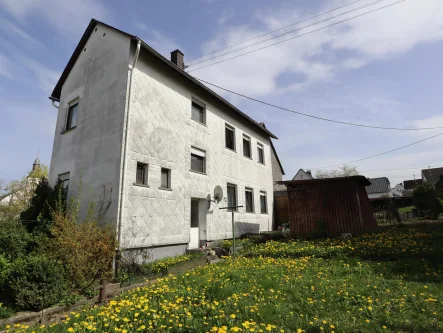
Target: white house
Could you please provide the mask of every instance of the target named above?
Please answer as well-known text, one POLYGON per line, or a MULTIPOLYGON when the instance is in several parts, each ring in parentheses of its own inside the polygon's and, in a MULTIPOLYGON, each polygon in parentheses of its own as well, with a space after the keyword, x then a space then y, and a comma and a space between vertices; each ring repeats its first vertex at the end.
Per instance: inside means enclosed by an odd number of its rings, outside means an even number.
MULTIPOLYGON (((275 135, 184 71, 183 54, 177 50, 171 53, 171 61, 167 60, 139 38, 92 19, 54 89, 50 98, 58 109, 58 114, 50 170, 51 183, 62 179, 70 197, 76 193, 79 180, 94 193, 100 193, 104 186, 111 191, 112 204, 107 214, 107 221, 115 226, 121 248, 129 250, 134 249, 152 248, 154 258, 184 253, 186 249, 199 247, 207 242, 232 237, 231 213, 219 208, 241 205, 235 213, 236 233, 266 231, 272 229, 273 185, 270 138, 276 139, 275 135), (224 199, 219 202, 214 202, 214 190, 218 185, 223 189, 224 199)), ((87 208, 83 205, 83 216, 87 208)))
POLYGON ((393 196, 399 197, 404 196, 406 192, 404 187, 402 183, 398 183, 392 190, 391 189, 393 196))
POLYGON ((314 179, 310 170, 306 170, 300 169, 299 170, 293 178, 292 180, 301 180, 314 179))

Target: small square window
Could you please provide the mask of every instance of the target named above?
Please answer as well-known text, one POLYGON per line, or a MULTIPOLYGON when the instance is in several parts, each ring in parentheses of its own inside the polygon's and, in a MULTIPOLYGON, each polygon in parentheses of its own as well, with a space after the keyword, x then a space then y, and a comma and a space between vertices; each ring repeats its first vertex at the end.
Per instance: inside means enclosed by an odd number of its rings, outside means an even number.
POLYGON ((78 109, 78 102, 69 106, 68 112, 66 126, 66 130, 68 130, 76 127, 77 123, 78 109))
MULTIPOLYGON (((237 189, 236 185, 230 184, 228 184, 227 187, 227 195, 228 207, 236 207, 237 205, 237 196, 236 189, 237 189)), ((237 208, 232 209, 235 210, 237 210, 237 208)), ((232 211, 231 209, 230 211, 232 211)))
POLYGON ((137 161, 136 180, 136 184, 141 185, 147 185, 148 181, 148 165, 144 163, 138 162, 137 161))
POLYGON ((257 146, 258 158, 258 162, 262 164, 264 164, 264 149, 262 144, 258 143, 257 146))
POLYGON ((206 155, 205 151, 192 147, 191 150, 191 170, 194 171, 202 173, 206 173, 206 155))
POLYGON ((253 190, 250 188, 246 188, 245 191, 245 206, 246 212, 254 212, 254 207, 253 190))
POLYGON ((225 144, 226 148, 233 150, 235 150, 235 131, 233 127, 226 125, 225 130, 225 144))
POLYGON ((266 192, 262 191, 260 193, 260 200, 261 212, 262 214, 266 214, 267 212, 267 199, 266 192))
POLYGON ((166 189, 171 189, 171 170, 166 168, 161 168, 161 188, 166 189))
POLYGON ((244 136, 243 139, 243 153, 245 157, 251 158, 251 142, 249 137, 248 136, 244 136))
POLYGON ((205 107, 200 104, 194 101, 192 103, 191 115, 191 119, 203 124, 205 123, 205 107))

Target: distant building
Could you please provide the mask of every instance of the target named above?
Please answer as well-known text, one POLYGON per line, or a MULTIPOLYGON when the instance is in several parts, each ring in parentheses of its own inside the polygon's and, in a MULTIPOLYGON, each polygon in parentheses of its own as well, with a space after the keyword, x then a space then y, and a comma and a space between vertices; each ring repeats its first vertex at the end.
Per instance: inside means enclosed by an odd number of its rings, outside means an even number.
POLYGON ((402 183, 398 183, 392 190, 392 192, 395 197, 400 197, 405 195, 405 189, 402 183))
POLYGON ((387 177, 381 177, 377 178, 368 178, 368 179, 371 183, 371 185, 366 186, 366 191, 370 200, 371 199, 386 197, 392 197, 394 196, 392 192, 389 180, 387 177))
POLYGON ((300 169, 297 173, 293 178, 292 180, 303 180, 314 179, 310 170, 306 170, 300 169))
POLYGON ((405 180, 403 183, 403 184, 405 191, 405 195, 412 195, 415 189, 423 183, 422 179, 416 179, 412 180, 405 180))
POLYGON ((421 171, 422 175, 422 178, 423 182, 428 182, 434 184, 438 182, 443 175, 443 168, 430 168, 428 169, 424 169, 421 171))

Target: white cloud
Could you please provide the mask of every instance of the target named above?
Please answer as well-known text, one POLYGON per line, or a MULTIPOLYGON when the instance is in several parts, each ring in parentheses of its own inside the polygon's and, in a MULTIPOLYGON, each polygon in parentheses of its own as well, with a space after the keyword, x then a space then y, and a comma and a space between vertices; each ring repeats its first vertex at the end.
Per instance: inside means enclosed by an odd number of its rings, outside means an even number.
POLYGON ((8 21, 0 18, 0 29, 4 30, 6 32, 11 32, 20 37, 35 44, 41 44, 40 42, 15 25, 8 21))
POLYGON ((7 78, 12 79, 13 77, 11 71, 11 69, 13 65, 12 61, 7 57, 1 53, 0 54, 0 76, 3 76, 7 78))
POLYGON ((97 0, 77 0, 73 1, 67 0, 14 0, 0 0, 0 5, 13 16, 18 20, 23 22, 30 17, 37 17, 42 18, 48 22, 61 33, 68 34, 77 34, 84 29, 91 18, 103 19, 110 16, 106 6, 97 0))
MULTIPOLYGON (((196 71, 192 71, 191 74, 247 94, 260 95, 282 92, 300 91, 316 82, 333 82, 338 73, 363 67, 372 62, 381 59, 391 58, 408 51, 420 44, 443 40, 443 2, 439 0, 428 0, 424 3, 420 1, 407 1, 396 5, 299 38, 196 71), (303 74, 305 78, 302 82, 286 83, 280 88, 278 82, 279 75, 289 73, 303 74)), ((251 21, 250 25, 232 26, 228 29, 224 28, 212 39, 202 45, 202 55, 262 34, 268 31, 285 26, 317 13, 300 13, 285 7, 285 10, 261 10, 255 17, 261 28, 257 28, 257 21, 251 21)), ((355 13, 349 14, 318 26, 301 31, 303 33, 375 8, 374 6, 355 13)), ((219 58, 214 62, 238 55, 272 43, 272 41, 219 58)), ((345 4, 345 1, 335 1, 333 7, 345 4)), ((297 26, 280 31, 279 33, 301 27, 297 26)), ((301 25, 311 24, 311 20, 301 25)), ((248 45, 260 39, 242 45, 248 45)), ((331 3, 326 9, 331 9, 331 3)), ((198 65, 188 70, 196 69, 198 65)))
POLYGON ((158 52, 164 56, 168 59, 170 58, 170 53, 175 50, 178 49, 185 53, 184 49, 179 47, 178 43, 177 43, 172 39, 155 29, 152 29, 143 23, 139 23, 135 25, 137 29, 141 31, 144 36, 142 38, 146 43, 152 47, 158 52))
POLYGON ((221 15, 217 21, 218 24, 223 25, 227 23, 228 21, 232 19, 234 15, 234 11, 231 9, 226 9, 228 10, 224 10, 221 15))

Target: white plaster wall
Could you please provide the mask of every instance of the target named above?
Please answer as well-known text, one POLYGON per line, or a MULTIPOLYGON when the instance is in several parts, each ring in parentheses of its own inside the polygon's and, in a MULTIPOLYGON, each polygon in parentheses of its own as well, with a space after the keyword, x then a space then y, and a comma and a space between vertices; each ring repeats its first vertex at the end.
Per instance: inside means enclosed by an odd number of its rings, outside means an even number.
POLYGON ((122 34, 99 24, 92 34, 64 84, 62 90, 56 126, 50 170, 50 181, 54 184, 61 173, 70 172, 69 197, 77 193, 78 185, 81 178, 83 189, 83 203, 80 216, 84 215, 87 202, 101 194, 105 185, 107 190, 112 189, 112 203, 107 215, 107 223, 115 223, 117 218, 121 152, 126 92, 130 47, 130 39, 122 34), (65 126, 69 102, 79 97, 79 108, 76 128, 62 134, 65 126))
MULTIPOLYGON (((129 248, 173 244, 189 243, 190 213, 191 198, 205 198, 212 193, 216 185, 222 186, 225 196, 227 183, 237 184, 238 204, 243 206, 245 187, 254 188, 255 213, 246 213, 242 207, 235 216, 235 221, 256 225, 260 231, 272 230, 273 187, 270 144, 267 136, 209 95, 154 58, 142 49, 134 74, 134 81, 131 110, 131 126, 129 134, 128 165, 126 172, 126 192, 124 218, 122 225, 122 247, 129 248), (206 151, 206 175, 190 172, 190 153, 192 146, 206 151), (192 97, 206 104, 206 125, 200 124, 190 119, 192 97), (148 175, 148 187, 134 186, 137 161, 149 164, 148 175), (236 153, 225 148, 225 122, 236 128, 236 153), (160 170, 163 166, 172 170, 172 191, 160 190, 160 170), (252 145, 252 160, 243 156, 242 145, 243 132, 251 137, 252 145), (260 214, 259 191, 267 191, 267 214, 260 214), (259 164, 257 154, 257 142, 263 143, 265 154, 265 165, 259 164)), ((222 201, 206 210, 206 240, 224 239, 232 236, 231 213, 217 209, 226 206, 226 202, 222 201)))
POLYGON ((379 193, 368 194, 368 198, 370 199, 374 198, 391 197, 393 197, 393 195, 391 191, 387 192, 379 193))

